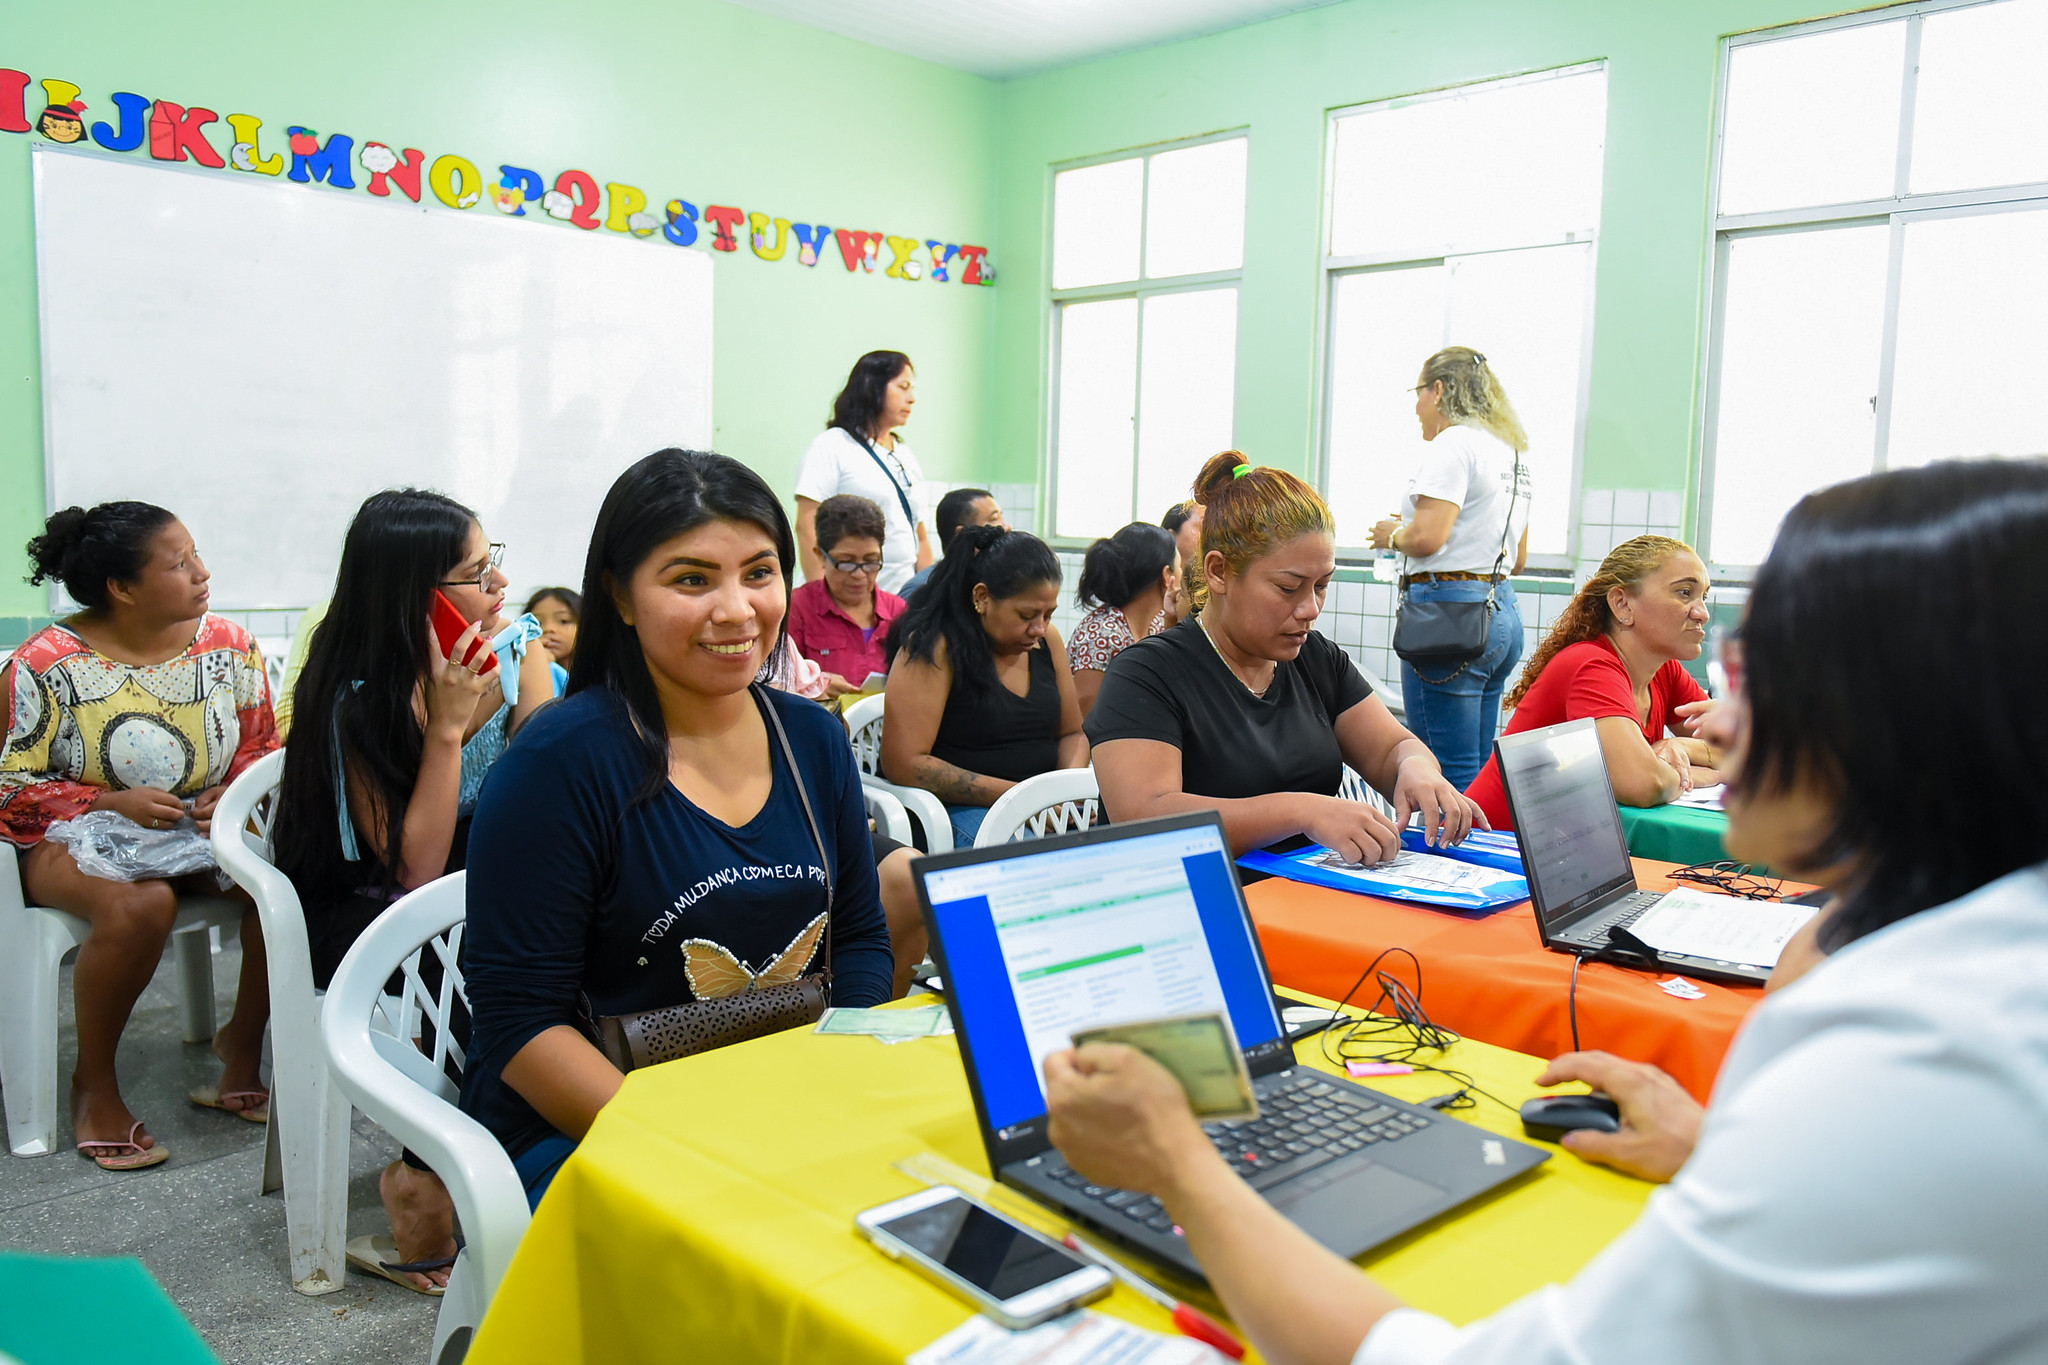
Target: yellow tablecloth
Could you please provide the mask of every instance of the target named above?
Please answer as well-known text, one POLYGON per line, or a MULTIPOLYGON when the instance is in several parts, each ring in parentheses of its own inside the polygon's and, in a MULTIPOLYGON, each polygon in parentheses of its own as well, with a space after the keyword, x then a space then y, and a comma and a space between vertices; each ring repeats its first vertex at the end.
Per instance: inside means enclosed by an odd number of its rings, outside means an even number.
MULTIPOLYGON (((471 1365, 533 1361, 895 1362, 960 1324, 971 1310, 932 1284, 883 1258, 853 1231, 855 1213, 918 1189, 892 1162, 930 1152, 979 1174, 987 1170, 957 1049, 951 1037, 888 1045, 860 1036, 819 1036, 802 1029, 635 1073, 555 1179, 473 1345, 471 1365)), ((1531 1176, 1360 1261, 1407 1302, 1462 1323, 1484 1315, 1546 1283, 1567 1279, 1635 1218, 1652 1187, 1585 1164, 1561 1151, 1531 1176)), ((1538 1060, 1468 1040, 1446 1059, 1512 1104, 1534 1095, 1538 1060)), ((1164 1311, 1122 1286, 1096 1307, 1158 1331, 1173 1330, 1164 1311)), ((1453 1089, 1444 1077, 1425 1074, 1369 1082, 1412 1102, 1453 1089)), ((1461 1116, 1496 1132, 1520 1136, 1515 1114, 1486 1100, 1461 1116)), ((1302 1061, 1323 1064, 1314 1039, 1297 1048, 1302 1061)))

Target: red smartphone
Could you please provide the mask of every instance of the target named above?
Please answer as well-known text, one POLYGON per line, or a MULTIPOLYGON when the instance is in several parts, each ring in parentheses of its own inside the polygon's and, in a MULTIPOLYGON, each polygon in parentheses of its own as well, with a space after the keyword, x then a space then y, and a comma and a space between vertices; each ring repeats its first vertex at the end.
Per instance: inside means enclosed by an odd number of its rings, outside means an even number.
MULTIPOLYGON (((466 630, 476 623, 469 621, 440 590, 436 588, 431 605, 431 617, 436 636, 443 654, 451 657, 455 643, 466 630)), ((466 665, 481 650, 485 656, 479 672, 485 676, 495 671, 498 665, 495 654, 491 653, 488 638, 479 634, 464 658, 457 661, 466 665)))

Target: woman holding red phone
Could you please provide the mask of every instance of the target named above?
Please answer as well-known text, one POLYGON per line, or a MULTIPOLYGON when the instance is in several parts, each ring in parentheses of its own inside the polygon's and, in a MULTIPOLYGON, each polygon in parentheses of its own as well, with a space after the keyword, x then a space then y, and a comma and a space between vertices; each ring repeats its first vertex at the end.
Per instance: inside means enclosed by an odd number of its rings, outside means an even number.
MULTIPOLYGON (((545 649, 525 648, 509 703, 489 642, 504 626, 503 546, 491 543, 471 510, 439 493, 404 488, 376 493, 364 503, 348 529, 334 593, 294 690, 295 719, 282 778, 276 837, 276 861, 298 888, 306 912, 315 983, 323 988, 355 939, 397 896, 464 866, 469 815, 486 773, 529 714, 554 695, 545 649)), ((421 1292, 439 1292, 454 1254, 452 1206, 440 1181, 409 1157, 386 1169, 380 1185, 393 1233, 374 1248, 351 1247, 351 1262, 421 1292)))

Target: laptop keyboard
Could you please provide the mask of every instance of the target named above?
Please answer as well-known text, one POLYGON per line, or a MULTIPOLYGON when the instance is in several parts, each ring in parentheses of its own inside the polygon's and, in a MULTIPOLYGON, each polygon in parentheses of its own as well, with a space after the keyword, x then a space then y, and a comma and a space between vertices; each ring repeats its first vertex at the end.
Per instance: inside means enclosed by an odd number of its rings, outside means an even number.
POLYGON ((1666 893, 1662 891, 1637 891, 1617 902, 1615 907, 1621 912, 1605 922, 1599 931, 1603 945, 1616 928, 1629 928, 1660 900, 1666 893))
MULTIPOLYGON (((1431 1124, 1428 1118, 1374 1103, 1369 1096, 1335 1086, 1311 1073, 1301 1073, 1261 1096, 1261 1117, 1247 1121, 1227 1121, 1203 1125, 1219 1153, 1254 1189, 1263 1189, 1350 1154, 1383 1143, 1396 1141, 1431 1124)), ((1094 1185, 1053 1151, 1044 1156, 1044 1172, 1079 1195, 1154 1231, 1168 1232, 1174 1224, 1155 1198, 1136 1192, 1094 1185)))

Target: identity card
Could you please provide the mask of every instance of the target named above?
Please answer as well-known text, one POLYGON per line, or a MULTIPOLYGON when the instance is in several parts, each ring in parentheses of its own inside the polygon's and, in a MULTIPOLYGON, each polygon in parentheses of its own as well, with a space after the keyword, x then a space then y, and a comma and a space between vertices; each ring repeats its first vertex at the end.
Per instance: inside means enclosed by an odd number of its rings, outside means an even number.
POLYGON ((1094 1042, 1114 1042, 1132 1046, 1160 1063, 1179 1080, 1197 1117, 1205 1120, 1255 1118, 1259 1110, 1248 1069, 1226 1014, 1211 1012, 1083 1029, 1072 1035, 1075 1047, 1094 1042))

